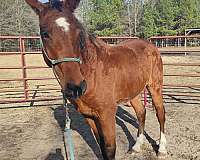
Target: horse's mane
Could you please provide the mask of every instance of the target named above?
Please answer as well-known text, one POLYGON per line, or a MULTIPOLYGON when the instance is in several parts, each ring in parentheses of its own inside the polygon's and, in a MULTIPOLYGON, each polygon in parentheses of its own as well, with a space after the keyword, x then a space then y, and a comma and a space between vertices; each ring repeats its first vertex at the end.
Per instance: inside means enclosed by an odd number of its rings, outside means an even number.
POLYGON ((103 40, 99 39, 95 34, 90 34, 89 32, 89 38, 92 43, 98 48, 96 49, 102 49, 102 46, 103 48, 106 44, 103 40))
POLYGON ((80 30, 79 38, 79 42, 77 43, 79 46, 79 47, 83 52, 80 53, 83 54, 89 52, 87 44, 88 41, 87 40, 89 40, 89 42, 93 44, 93 45, 97 51, 97 53, 100 53, 100 49, 101 50, 104 48, 105 44, 105 42, 104 42, 97 37, 94 33, 89 33, 85 28, 81 22, 79 22, 79 21, 75 16, 75 19, 77 26, 80 30))

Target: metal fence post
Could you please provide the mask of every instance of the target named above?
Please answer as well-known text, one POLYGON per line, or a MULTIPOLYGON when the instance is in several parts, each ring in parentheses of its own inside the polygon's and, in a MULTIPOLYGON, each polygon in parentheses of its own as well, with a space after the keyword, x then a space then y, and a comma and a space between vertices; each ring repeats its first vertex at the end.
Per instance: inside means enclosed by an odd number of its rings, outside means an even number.
POLYGON ((145 86, 144 93, 144 107, 147 107, 148 103, 147 105, 147 90, 145 86))
POLYGON ((22 75, 24 88, 24 97, 27 101, 28 97, 28 90, 27 92, 28 87, 27 78, 26 80, 27 76, 26 68, 25 55, 25 43, 23 38, 21 37, 19 37, 19 43, 21 58, 22 71, 22 75))

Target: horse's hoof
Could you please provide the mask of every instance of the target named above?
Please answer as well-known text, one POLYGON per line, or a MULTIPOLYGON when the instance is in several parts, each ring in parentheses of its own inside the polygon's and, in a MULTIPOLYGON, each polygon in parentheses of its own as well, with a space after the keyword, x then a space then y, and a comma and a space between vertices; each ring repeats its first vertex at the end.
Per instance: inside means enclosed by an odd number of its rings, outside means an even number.
POLYGON ((167 153, 165 152, 158 152, 157 155, 158 159, 166 159, 167 157, 167 153))

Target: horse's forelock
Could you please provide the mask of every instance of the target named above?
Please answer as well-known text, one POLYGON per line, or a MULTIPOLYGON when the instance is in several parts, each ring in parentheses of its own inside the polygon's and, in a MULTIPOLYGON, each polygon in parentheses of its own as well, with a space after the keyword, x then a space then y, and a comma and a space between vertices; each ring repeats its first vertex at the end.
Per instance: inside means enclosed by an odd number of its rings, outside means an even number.
POLYGON ((58 0, 50 0, 49 3, 51 8, 56 9, 60 11, 62 11, 63 4, 62 1, 58 0))

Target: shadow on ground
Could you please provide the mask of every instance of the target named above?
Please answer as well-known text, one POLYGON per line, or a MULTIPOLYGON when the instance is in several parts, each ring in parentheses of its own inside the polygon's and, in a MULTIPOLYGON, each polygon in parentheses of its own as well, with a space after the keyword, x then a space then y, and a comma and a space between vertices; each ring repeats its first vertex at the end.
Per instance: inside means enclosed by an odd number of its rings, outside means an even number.
MULTIPOLYGON (((126 136, 129 143, 129 151, 131 150, 134 145, 136 141, 135 140, 132 136, 126 125, 123 123, 126 122, 130 124, 136 128, 138 129, 139 126, 136 118, 131 114, 127 111, 123 109, 123 108, 119 106, 118 109, 116 116, 116 122, 123 130, 126 136)), ((158 145, 157 145, 155 140, 154 140, 149 136, 147 132, 144 133, 144 134, 146 138, 151 145, 155 152, 157 153, 158 151, 158 145)))
POLYGON ((47 160, 64 160, 64 157, 63 156, 60 148, 57 148, 55 152, 54 154, 54 152, 50 152, 49 155, 44 159, 47 160))
MULTIPOLYGON (((76 110, 73 106, 70 105, 70 109, 69 114, 72 121, 71 126, 71 128, 80 134, 80 135, 89 146, 92 150, 96 156, 98 160, 102 160, 101 152, 97 143, 92 133, 90 128, 86 122, 83 116, 78 112, 76 110)), ((134 127, 137 128, 139 127, 137 121, 137 119, 132 115, 121 107, 119 106, 117 111, 116 118, 116 122, 122 129, 127 138, 129 145, 128 151, 130 151, 136 141, 135 140, 131 134, 125 123, 126 122, 130 124, 134 127)), ((52 108, 54 111, 54 116, 58 123, 61 129, 64 130, 65 124, 65 109, 62 107, 64 106, 60 106, 56 108, 52 108)), ((158 151, 158 147, 155 141, 145 132, 145 135, 149 143, 150 143, 156 153, 158 151)), ((48 160, 54 160, 53 157, 59 157, 61 152, 56 151, 56 153, 48 155, 51 158, 53 159, 45 159, 48 160)))

